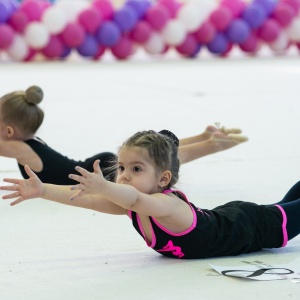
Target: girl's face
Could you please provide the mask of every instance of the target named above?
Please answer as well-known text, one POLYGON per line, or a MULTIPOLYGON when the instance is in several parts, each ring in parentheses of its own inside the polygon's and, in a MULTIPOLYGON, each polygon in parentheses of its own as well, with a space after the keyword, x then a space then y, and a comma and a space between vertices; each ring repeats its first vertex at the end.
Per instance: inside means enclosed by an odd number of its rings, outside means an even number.
POLYGON ((118 154, 118 169, 116 182, 122 184, 128 184, 134 187, 141 192, 149 194, 160 192, 159 182, 160 180, 160 172, 157 171, 154 163, 149 157, 147 150, 140 147, 125 147, 127 146, 121 148, 118 154))

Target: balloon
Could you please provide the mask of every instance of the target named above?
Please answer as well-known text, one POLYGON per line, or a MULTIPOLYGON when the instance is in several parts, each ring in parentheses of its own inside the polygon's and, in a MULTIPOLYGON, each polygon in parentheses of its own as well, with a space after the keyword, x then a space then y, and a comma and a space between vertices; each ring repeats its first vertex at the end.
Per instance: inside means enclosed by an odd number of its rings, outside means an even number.
POLYGON ((41 20, 44 25, 48 30, 51 34, 58 34, 62 32, 65 28, 67 24, 67 19, 64 11, 61 9, 57 7, 54 6, 49 8, 43 13, 41 20))
POLYGON ((138 19, 137 13, 136 13, 134 9, 128 6, 129 7, 124 7, 116 11, 113 18, 114 22, 118 25, 122 32, 127 32, 133 29, 138 19))
POLYGON ((198 49, 198 44, 199 44, 196 39, 192 34, 188 34, 185 39, 184 42, 177 46, 176 47, 177 52, 185 56, 192 56, 198 49))
POLYGON ((13 59, 19 61, 21 61, 25 59, 29 53, 29 50, 27 45, 24 39, 20 34, 16 34, 12 43, 7 50, 8 55, 13 59))
POLYGON ((112 17, 114 13, 114 9, 111 1, 109 0, 95 0, 92 2, 92 6, 98 9, 100 13, 103 17, 103 19, 108 20, 110 20, 112 17))
POLYGON ((268 19, 267 19, 259 29, 258 32, 259 37, 263 40, 268 43, 273 41, 276 40, 281 30, 281 28, 279 24, 276 20, 270 18, 268 19))
POLYGON ((23 32, 25 28, 29 22, 29 19, 26 13, 20 10, 15 12, 14 13, 11 17, 9 21, 9 24, 18 32, 23 32))
POLYGON ((221 6, 225 6, 229 8, 231 10, 233 17, 239 17, 244 10, 246 6, 245 2, 240 0, 222 0, 220 3, 221 6))
POLYGON ((146 43, 144 44, 144 48, 147 53, 152 54, 158 54, 162 52, 165 48, 165 44, 162 38, 158 33, 154 32, 152 34, 146 43))
POLYGON ((34 22, 29 23, 24 32, 25 39, 29 46, 33 49, 40 49, 44 47, 48 44, 50 38, 49 33, 45 26, 42 23, 34 21, 34 22))
POLYGON ((177 1, 173 0, 157 0, 158 4, 164 6, 168 11, 171 18, 175 18, 177 14, 177 13, 181 6, 177 1))
POLYGON ((294 10, 289 4, 279 3, 273 12, 272 17, 276 20, 277 20, 279 24, 283 27, 285 27, 289 25, 292 21, 295 15, 295 11, 294 10))
POLYGON ((149 1, 144 0, 129 0, 125 2, 125 7, 130 7, 134 9, 139 19, 143 18, 145 13, 151 4, 149 1))
POLYGON ((279 35, 276 40, 269 44, 270 48, 275 51, 277 52, 281 52, 287 49, 289 45, 289 41, 287 36, 285 32, 281 31, 279 35))
POLYGON ((9 47, 12 43, 15 35, 13 30, 9 25, 5 24, 0 24, 0 49, 5 49, 9 47))
POLYGON ((207 47, 209 51, 215 54, 221 54, 225 53, 228 49, 229 45, 229 43, 226 37, 223 33, 218 32, 216 34, 211 42, 207 44, 207 47))
POLYGON ((230 42, 231 41, 232 43, 236 43, 238 44, 242 43, 248 39, 250 32, 250 28, 248 24, 242 19, 236 18, 238 19, 234 19, 229 25, 226 31, 226 34, 230 42))
POLYGON ((124 59, 131 55, 132 53, 133 48, 131 40, 126 37, 121 37, 118 42, 118 43, 111 47, 111 52, 112 50, 113 55, 119 59, 124 59))
POLYGON ((39 21, 42 13, 42 6, 41 6, 39 1, 37 0, 28 0, 21 3, 20 10, 26 13, 30 21, 39 21))
POLYGON ((99 43, 102 45, 110 47, 111 46, 115 45, 119 41, 121 34, 121 32, 119 28, 114 21, 104 21, 98 30, 97 29, 96 36, 97 38, 99 43))
POLYGON ((298 18, 296 19, 294 19, 290 25, 286 29, 287 36, 293 41, 299 42, 300 40, 300 19, 298 18))
POLYGON ((194 35, 198 41, 199 42, 202 44, 206 44, 210 42, 213 38, 215 36, 216 30, 215 26, 208 20, 207 20, 200 26, 198 30, 194 32, 194 35))
POLYGON ((49 42, 41 51, 45 57, 50 58, 56 58, 60 57, 64 50, 64 46, 62 42, 58 36, 50 36, 50 38, 49 42))
POLYGON ((170 17, 170 14, 168 10, 164 6, 160 5, 155 5, 157 6, 153 6, 148 9, 145 15, 145 19, 155 30, 159 31, 165 26, 167 22, 170 17))
POLYGON ((186 36, 186 31, 182 23, 174 19, 173 19, 169 21, 162 31, 162 35, 167 44, 171 45, 176 46, 182 43, 184 40, 186 36))
POLYGON ((10 2, 6 1, 0 1, 0 23, 5 23, 10 17, 14 10, 12 6, 11 7, 10 2))
POLYGON ((209 20, 213 23, 218 31, 224 31, 228 26, 232 20, 233 16, 231 11, 229 8, 220 6, 222 7, 219 7, 211 13, 209 20))
POLYGON ((253 33, 251 32, 247 39, 247 40, 242 43, 239 44, 240 49, 244 51, 244 52, 253 53, 257 52, 259 48, 259 42, 257 36, 253 33))
POLYGON ((79 24, 75 22, 74 23, 70 23, 66 26, 64 30, 61 34, 61 38, 64 44, 69 47, 78 47, 83 41, 85 36, 85 32, 82 26, 79 24))
POLYGON ((84 27, 84 29, 89 33, 95 33, 97 29, 100 25, 103 19, 102 14, 101 16, 100 11, 93 7, 83 10, 79 15, 78 18, 79 23, 84 27))
POLYGON ((77 47, 77 50, 79 54, 85 57, 94 57, 98 52, 98 43, 95 37, 89 34, 87 34, 84 39, 82 43, 77 47))
POLYGON ((253 3, 255 4, 251 4, 243 11, 242 16, 242 18, 249 24, 250 28, 255 29, 259 28, 262 25, 266 18, 267 14, 263 7, 259 4, 257 4, 253 3))
POLYGON ((139 21, 133 29, 130 36, 135 42, 140 43, 145 43, 150 37, 153 31, 151 27, 148 22, 142 20, 140 21, 139 21))

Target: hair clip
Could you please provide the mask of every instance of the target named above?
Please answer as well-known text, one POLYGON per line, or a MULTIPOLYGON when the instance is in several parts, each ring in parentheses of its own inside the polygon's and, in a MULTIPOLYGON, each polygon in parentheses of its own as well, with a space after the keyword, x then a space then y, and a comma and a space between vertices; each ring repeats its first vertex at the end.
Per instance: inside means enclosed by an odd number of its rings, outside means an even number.
POLYGON ((175 134, 168 130, 164 130, 166 129, 159 131, 158 133, 168 137, 172 140, 177 147, 179 146, 179 140, 175 134))

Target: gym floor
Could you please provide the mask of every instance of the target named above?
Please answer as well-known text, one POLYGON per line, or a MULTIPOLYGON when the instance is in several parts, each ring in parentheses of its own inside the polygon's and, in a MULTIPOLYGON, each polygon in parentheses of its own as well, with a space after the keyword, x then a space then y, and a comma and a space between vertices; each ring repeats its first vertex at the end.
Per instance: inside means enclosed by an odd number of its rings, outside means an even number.
MULTIPOLYGON (((117 61, 108 56, 97 62, 79 59, 75 56, 64 62, 42 62, 20 63, 2 62, 0 69, 1 95, 14 90, 23 89, 35 84, 43 88, 45 97, 42 103, 46 116, 38 135, 54 148, 71 158, 82 159, 102 151, 116 151, 123 140, 138 130, 149 129, 170 129, 180 138, 197 134, 203 131, 207 125, 218 122, 228 127, 240 127, 249 138, 248 142, 222 152, 207 156, 182 166, 178 187, 184 191, 192 202, 203 208, 211 208, 232 200, 245 200, 262 204, 273 203, 281 199, 290 187, 299 180, 300 155, 299 151, 300 109, 300 66, 298 53, 276 56, 266 51, 255 57, 248 57, 236 52, 225 58, 212 57, 207 54, 195 59, 183 59, 171 54, 164 57, 151 57, 141 54, 127 61, 117 61)), ((140 236, 136 233, 127 217, 105 215, 92 211, 57 204, 39 199, 34 199, 10 208, 9 201, 0 201, 0 300, 162 299, 244 299, 299 299, 300 285, 287 280, 267 281, 255 281, 219 275, 210 265, 233 266, 255 261, 272 265, 297 263, 300 252, 300 236, 291 241, 285 248, 265 250, 247 255, 200 260, 178 260, 162 257, 146 246, 140 236)), ((20 177, 16 162, 11 159, 0 157, 0 177, 20 177)))

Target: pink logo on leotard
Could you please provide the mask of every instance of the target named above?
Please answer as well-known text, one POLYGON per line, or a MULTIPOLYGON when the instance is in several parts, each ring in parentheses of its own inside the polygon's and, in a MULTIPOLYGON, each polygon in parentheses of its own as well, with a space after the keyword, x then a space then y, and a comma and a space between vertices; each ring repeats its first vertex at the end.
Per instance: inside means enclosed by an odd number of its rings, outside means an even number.
POLYGON ((174 246, 173 242, 171 241, 172 240, 168 241, 167 245, 163 247, 163 249, 157 251, 162 252, 172 251, 172 254, 178 257, 178 258, 182 258, 184 255, 185 254, 181 252, 181 247, 177 246, 174 246))

